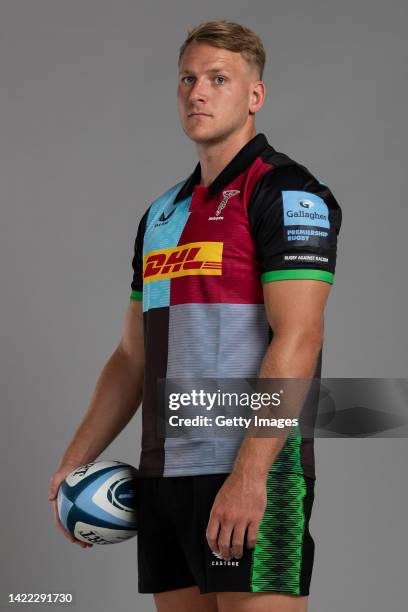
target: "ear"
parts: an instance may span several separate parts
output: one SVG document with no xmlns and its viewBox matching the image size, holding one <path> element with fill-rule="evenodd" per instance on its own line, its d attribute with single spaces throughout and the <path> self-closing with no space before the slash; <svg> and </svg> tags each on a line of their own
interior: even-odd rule
<svg viewBox="0 0 408 612">
<path fill-rule="evenodd" d="M 266 95 L 266 86 L 264 82 L 260 80 L 251 83 L 249 111 L 252 115 L 259 111 L 262 107 L 264 103 Z"/>
</svg>

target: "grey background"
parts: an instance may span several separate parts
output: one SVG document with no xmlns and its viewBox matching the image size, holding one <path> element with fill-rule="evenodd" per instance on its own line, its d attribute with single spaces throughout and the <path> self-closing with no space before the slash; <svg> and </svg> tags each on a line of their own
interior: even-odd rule
<svg viewBox="0 0 408 612">
<path fill-rule="evenodd" d="M 136 540 L 107 548 L 82 549 L 65 541 L 55 528 L 48 498 L 48 481 L 87 406 L 99 372 L 119 340 L 130 291 L 132 248 L 139 218 L 153 198 L 189 174 L 196 163 L 195 148 L 180 129 L 176 107 L 177 55 L 188 27 L 213 18 L 236 19 L 261 35 L 268 55 L 264 78 L 269 89 L 266 104 L 257 119 L 257 129 L 266 133 L 272 145 L 300 161 L 332 188 L 344 211 L 336 280 L 327 310 L 323 376 L 331 377 L 406 377 L 406 252 L 407 84 L 406 3 L 401 0 L 386 3 L 375 1 L 258 1 L 160 2 L 88 0 L 1 0 L 0 5 L 0 163 L 2 298 L 1 337 L 2 429 L 2 469 L 1 604 L 7 610 L 8 592 L 74 592 L 77 611 L 153 611 L 152 596 L 137 594 Z M 311 528 L 317 547 L 309 609 L 316 612 L 401 612 L 406 610 L 406 566 L 407 440 L 327 440 L 316 440 L 318 479 Z M 138 463 L 140 440 L 140 413 L 101 457 Z"/>
</svg>

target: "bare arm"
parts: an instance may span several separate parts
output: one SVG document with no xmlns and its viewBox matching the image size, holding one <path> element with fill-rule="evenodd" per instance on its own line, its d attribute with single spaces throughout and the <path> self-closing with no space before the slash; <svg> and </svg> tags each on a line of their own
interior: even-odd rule
<svg viewBox="0 0 408 612">
<path fill-rule="evenodd" d="M 284 280 L 264 284 L 264 297 L 267 316 L 274 333 L 273 339 L 264 356 L 259 373 L 259 377 L 268 378 L 281 378 L 304 379 L 312 377 L 323 340 L 323 315 L 330 288 L 328 283 L 312 280 Z M 224 559 L 241 558 L 245 532 L 247 528 L 247 547 L 254 547 L 260 524 L 266 505 L 266 483 L 269 469 L 285 442 L 286 436 L 275 438 L 244 438 L 235 461 L 233 471 L 224 483 L 217 495 L 213 505 L 207 531 L 207 539 L 210 547 L 213 551 L 221 553 Z"/>
<path fill-rule="evenodd" d="M 327 301 L 331 285 L 319 281 L 287 280 L 264 285 L 264 297 L 268 320 L 274 332 L 273 339 L 264 356 L 259 373 L 260 378 L 276 378 L 307 379 L 313 376 L 317 359 L 323 342 L 324 320 L 324 308 Z M 269 469 L 285 443 L 287 435 L 276 438 L 246 438 L 241 445 L 235 461 L 234 470 L 249 478 L 262 478 L 266 481 Z"/>
<path fill-rule="evenodd" d="M 69 541 L 74 542 L 85 548 L 92 545 L 77 540 L 64 528 L 59 519 L 56 500 L 59 487 L 62 481 L 75 467 L 94 460 L 111 443 L 127 424 L 135 413 L 142 399 L 144 368 L 143 314 L 141 301 L 130 300 L 124 321 L 122 337 L 117 347 L 103 368 L 99 377 L 88 408 L 61 460 L 59 467 L 52 477 L 49 490 L 49 499 L 52 503 L 55 520 L 57 527 Z"/>
<path fill-rule="evenodd" d="M 99 377 L 87 411 L 66 451 L 62 457 L 61 464 L 70 463 L 82 464 L 94 460 L 117 436 L 132 418 L 141 402 L 143 385 L 144 369 L 143 334 L 143 323 L 141 301 L 130 300 L 125 317 L 122 337 L 117 347 L 103 368 Z"/>
</svg>

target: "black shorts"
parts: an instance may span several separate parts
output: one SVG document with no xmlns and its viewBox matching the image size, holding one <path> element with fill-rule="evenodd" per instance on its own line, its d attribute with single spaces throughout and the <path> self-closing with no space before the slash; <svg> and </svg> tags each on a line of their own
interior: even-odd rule
<svg viewBox="0 0 408 612">
<path fill-rule="evenodd" d="M 259 530 L 256 545 L 253 549 L 243 548 L 243 556 L 239 559 L 224 560 L 217 558 L 208 546 L 206 532 L 210 513 L 214 499 L 228 474 L 217 474 L 175 477 L 146 477 L 138 479 L 138 585 L 140 593 L 157 593 L 197 585 L 201 593 L 218 592 L 280 592 L 295 595 L 308 595 L 314 558 L 314 541 L 309 532 L 309 523 L 314 497 L 314 480 L 300 475 L 270 471 L 267 484 L 267 505 Z"/>
</svg>

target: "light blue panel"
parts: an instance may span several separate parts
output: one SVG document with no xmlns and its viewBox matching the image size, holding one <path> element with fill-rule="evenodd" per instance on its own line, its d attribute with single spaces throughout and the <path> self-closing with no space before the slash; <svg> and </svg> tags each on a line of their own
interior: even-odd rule
<svg viewBox="0 0 408 612">
<path fill-rule="evenodd" d="M 178 183 L 156 200 L 154 201 L 149 210 L 144 239 L 143 252 L 143 256 L 153 250 L 164 248 L 169 248 L 177 245 L 188 218 L 189 214 L 189 208 L 191 197 L 174 204 L 175 198 L 185 181 Z M 169 306 L 170 302 L 170 279 L 151 281 L 143 285 L 143 311 L 155 308 Z"/>
<path fill-rule="evenodd" d="M 304 191 L 283 191 L 282 195 L 284 218 L 284 225 L 287 226 L 297 225 L 330 228 L 328 208 L 323 199 L 315 194 Z"/>
<path fill-rule="evenodd" d="M 153 282 L 144 284 L 143 289 L 143 312 L 147 311 L 152 308 L 155 308 L 169 306 L 170 294 L 170 279 L 163 279 L 165 280 L 153 281 Z"/>
</svg>

